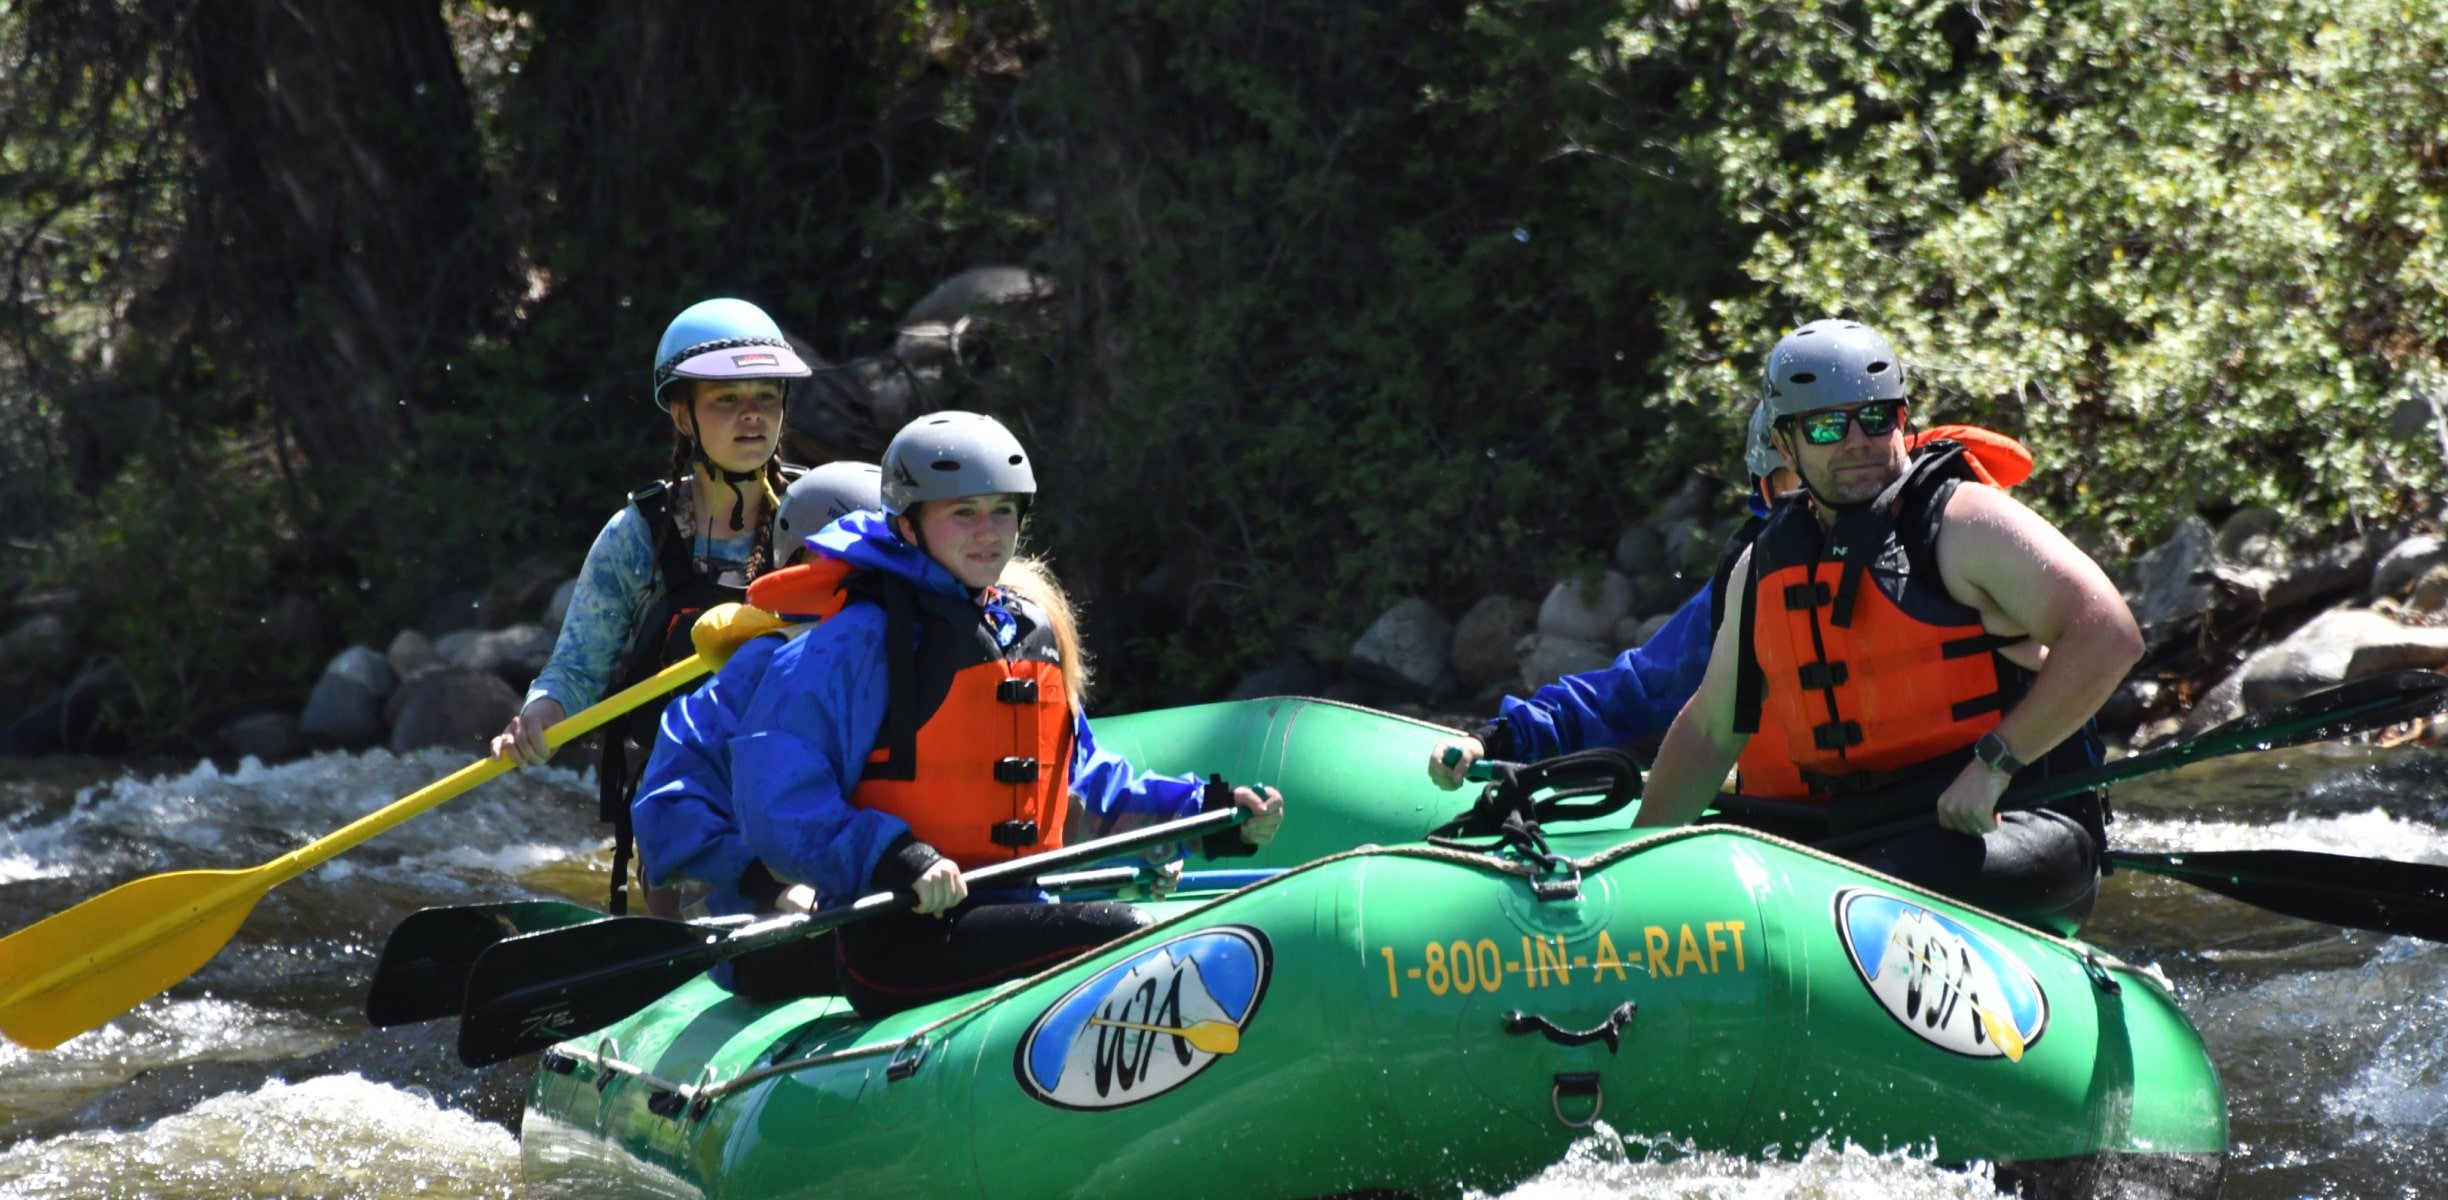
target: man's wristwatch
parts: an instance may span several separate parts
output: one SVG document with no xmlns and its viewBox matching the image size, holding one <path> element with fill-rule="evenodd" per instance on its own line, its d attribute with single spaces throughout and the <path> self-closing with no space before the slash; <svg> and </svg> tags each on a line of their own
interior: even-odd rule
<svg viewBox="0 0 2448 1200">
<path fill-rule="evenodd" d="M 1999 773 L 2010 777 L 2023 769 L 2026 764 L 2016 757 L 2000 735 L 1993 731 L 1983 735 L 1973 746 L 1973 755 L 1976 760 Z"/>
</svg>

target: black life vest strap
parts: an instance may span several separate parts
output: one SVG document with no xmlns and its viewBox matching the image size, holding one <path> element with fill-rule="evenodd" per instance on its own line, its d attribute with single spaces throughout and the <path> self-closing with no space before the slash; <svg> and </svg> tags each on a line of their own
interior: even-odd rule
<svg viewBox="0 0 2448 1200">
<path fill-rule="evenodd" d="M 915 602 L 908 584 L 874 571 L 868 578 L 886 613 L 885 652 L 887 671 L 887 696 L 886 715 L 877 740 L 885 758 L 868 763 L 861 777 L 901 781 L 916 779 L 917 766 L 916 740 L 922 721 L 917 681 L 919 646 Z"/>
</svg>

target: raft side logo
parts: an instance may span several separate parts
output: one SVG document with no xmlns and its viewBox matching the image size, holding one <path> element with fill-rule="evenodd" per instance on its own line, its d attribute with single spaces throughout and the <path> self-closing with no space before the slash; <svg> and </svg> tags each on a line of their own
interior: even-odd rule
<svg viewBox="0 0 2448 1200">
<path fill-rule="evenodd" d="M 2045 993 L 2028 968 L 1997 942 L 1957 920 L 1892 895 L 1850 887 L 1837 893 L 1833 902 L 1835 924 L 1852 963 L 1874 999 L 1897 1022 L 1924 1040 L 1959 1055 L 2017 1061 L 2044 1035 L 2050 1011 Z"/>
<path fill-rule="evenodd" d="M 1047 1007 L 1031 1024 L 1014 1055 L 1017 1081 L 1033 1098 L 1055 1107 L 1082 1111 L 1118 1108 L 1148 1100 L 1179 1087 L 1219 1059 L 1234 1054 L 1267 989 L 1272 947 L 1260 929 L 1228 924 L 1197 930 L 1142 950 L 1102 970 Z"/>
</svg>

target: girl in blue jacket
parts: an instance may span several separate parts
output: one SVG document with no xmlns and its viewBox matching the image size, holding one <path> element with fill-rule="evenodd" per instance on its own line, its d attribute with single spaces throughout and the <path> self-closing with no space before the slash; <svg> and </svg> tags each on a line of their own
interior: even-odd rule
<svg viewBox="0 0 2448 1200">
<path fill-rule="evenodd" d="M 834 943 L 842 987 L 859 1011 L 875 1016 L 1027 973 L 1144 926 L 1139 910 L 1111 902 L 1051 903 L 1036 890 L 970 894 L 962 871 L 1061 846 L 1068 831 L 1092 835 L 1235 803 L 1253 812 L 1247 824 L 1207 840 L 1211 856 L 1265 843 L 1283 819 L 1279 794 L 1145 774 L 1098 748 L 1083 714 L 1084 667 L 1058 587 L 1007 587 L 1025 509 L 1037 490 L 1028 455 L 1001 424 L 975 413 L 943 412 L 920 418 L 897 435 L 883 459 L 883 513 L 851 513 L 808 539 L 817 556 L 843 566 L 838 610 L 820 623 L 743 647 L 709 687 L 672 709 L 636 810 L 642 832 L 650 803 L 668 814 L 735 815 L 746 862 L 698 865 L 679 848 L 648 847 L 647 860 L 678 871 L 769 875 L 778 885 L 806 884 L 831 902 L 894 887 L 916 893 L 914 911 L 843 927 Z M 1097 829 L 1071 831 L 1074 809 Z"/>
</svg>

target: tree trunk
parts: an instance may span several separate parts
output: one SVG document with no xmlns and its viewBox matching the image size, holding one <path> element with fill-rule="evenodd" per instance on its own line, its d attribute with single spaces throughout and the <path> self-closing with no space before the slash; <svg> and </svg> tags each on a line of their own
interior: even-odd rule
<svg viewBox="0 0 2448 1200">
<path fill-rule="evenodd" d="M 508 264 L 506 240 L 488 216 L 490 187 L 477 156 L 474 118 L 440 10 L 434 0 L 203 0 L 186 29 L 197 97 L 196 136 L 205 165 L 189 251 L 214 281 L 222 319 L 254 353 L 271 407 L 291 431 L 315 474 L 353 470 L 388 459 L 406 431 L 404 404 L 427 354 L 459 345 L 483 324 Z"/>
</svg>

